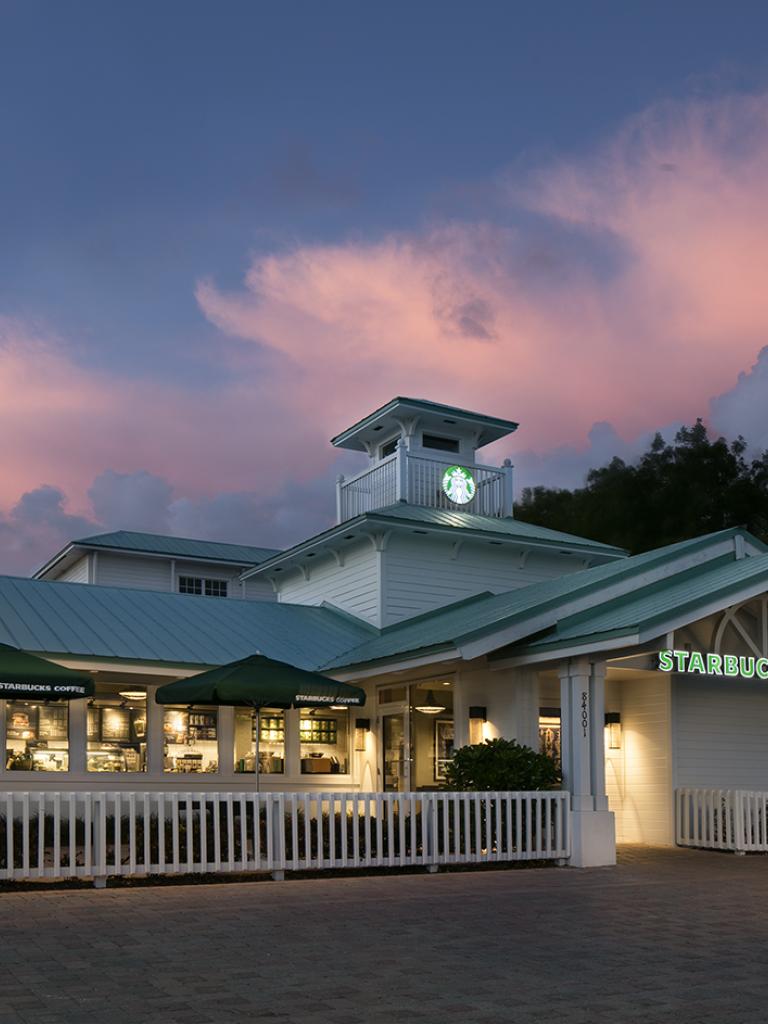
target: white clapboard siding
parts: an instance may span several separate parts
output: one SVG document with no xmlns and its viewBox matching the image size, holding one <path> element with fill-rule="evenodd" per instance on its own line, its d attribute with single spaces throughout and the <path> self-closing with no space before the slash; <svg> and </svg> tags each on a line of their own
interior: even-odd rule
<svg viewBox="0 0 768 1024">
<path fill-rule="evenodd" d="M 384 554 L 384 615 L 382 625 L 388 625 L 486 591 L 497 593 L 508 591 L 583 568 L 583 561 L 570 556 L 530 555 L 521 567 L 520 551 L 507 546 L 467 540 L 456 551 L 455 542 L 436 538 L 393 536 Z"/>
<path fill-rule="evenodd" d="M 694 678 L 675 677 L 672 684 L 675 751 L 675 784 L 679 787 L 695 787 L 768 791 L 768 685 L 764 682 L 749 682 L 736 679 L 701 680 Z"/>
<path fill-rule="evenodd" d="M 269 580 L 258 578 L 251 578 L 241 583 L 242 595 L 247 600 L 273 601 L 277 600 L 277 596 L 273 587 Z"/>
<path fill-rule="evenodd" d="M 379 625 L 380 605 L 380 553 L 373 550 L 372 544 L 366 540 L 362 544 L 352 545 L 344 551 L 342 564 L 328 556 L 319 556 L 308 564 L 307 577 L 297 570 L 287 572 L 279 578 L 279 600 L 288 603 L 318 605 L 327 602 L 374 625 Z"/>
<path fill-rule="evenodd" d="M 162 591 L 171 591 L 171 561 L 159 558 L 143 558 L 138 556 L 114 554 L 99 552 L 96 571 L 96 584 L 104 586 L 124 587 Z"/>
<path fill-rule="evenodd" d="M 621 686 L 612 691 L 620 694 L 621 703 L 622 745 L 620 751 L 607 751 L 606 768 L 606 785 L 611 809 L 615 814 L 618 841 L 667 845 L 674 843 L 673 825 L 672 758 L 670 727 L 670 688 L 668 675 L 654 673 L 641 678 L 621 679 Z M 612 708 L 619 709 L 614 701 Z"/>
<path fill-rule="evenodd" d="M 79 559 L 56 578 L 62 582 L 89 583 L 89 556 L 85 555 Z"/>
<path fill-rule="evenodd" d="M 144 792 L 114 793 L 31 792 L 0 793 L 0 878 L 8 880 L 75 877 L 101 879 L 111 876 L 301 870 L 417 866 L 546 860 L 565 861 L 570 855 L 569 795 L 563 792 L 413 793 L 284 793 L 172 791 Z"/>
</svg>

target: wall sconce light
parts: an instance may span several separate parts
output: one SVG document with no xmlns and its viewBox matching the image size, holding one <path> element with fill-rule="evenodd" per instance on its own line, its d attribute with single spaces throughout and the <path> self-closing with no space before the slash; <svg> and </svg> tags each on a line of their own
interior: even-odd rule
<svg viewBox="0 0 768 1024">
<path fill-rule="evenodd" d="M 370 730 L 370 719 L 358 718 L 355 720 L 354 741 L 354 747 L 355 751 L 366 751 L 366 746 L 367 735 Z"/>
<path fill-rule="evenodd" d="M 483 706 L 469 706 L 469 743 L 472 745 L 482 743 L 484 739 L 484 731 L 483 727 L 487 719 L 487 709 Z"/>
<path fill-rule="evenodd" d="M 619 712 L 607 712 L 605 715 L 605 728 L 608 738 L 608 749 L 615 750 L 621 749 L 622 742 L 622 737 L 621 716 Z"/>
</svg>

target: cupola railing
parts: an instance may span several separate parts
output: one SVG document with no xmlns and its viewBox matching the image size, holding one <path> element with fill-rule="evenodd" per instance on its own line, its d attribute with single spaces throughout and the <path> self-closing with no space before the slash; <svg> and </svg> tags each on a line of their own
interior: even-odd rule
<svg viewBox="0 0 768 1024">
<path fill-rule="evenodd" d="M 472 479 L 458 501 L 452 499 L 444 486 L 446 472 L 457 464 L 455 460 L 433 458 L 419 454 L 411 454 L 402 441 L 394 453 L 352 477 L 340 476 L 337 481 L 337 521 L 344 522 L 361 514 L 383 508 L 401 501 L 409 504 L 454 511 L 461 511 L 498 518 L 513 515 L 513 467 L 508 459 L 500 468 L 476 464 L 458 464 Z"/>
</svg>

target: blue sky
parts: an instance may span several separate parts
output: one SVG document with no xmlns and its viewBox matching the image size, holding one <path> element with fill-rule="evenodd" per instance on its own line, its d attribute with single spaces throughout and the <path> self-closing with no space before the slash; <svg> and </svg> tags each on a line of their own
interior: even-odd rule
<svg viewBox="0 0 768 1024">
<path fill-rule="evenodd" d="M 322 526 L 326 507 L 298 525 L 286 511 L 286 489 L 303 484 L 318 495 L 338 467 L 318 446 L 306 462 L 287 449 L 297 472 L 280 476 L 259 445 L 298 432 L 317 432 L 320 443 L 388 393 L 365 392 L 359 407 L 341 394 L 316 415 L 307 402 L 281 411 L 273 395 L 317 370 L 304 351 L 282 341 L 279 333 L 322 322 L 326 361 L 340 363 L 350 355 L 334 348 L 334 326 L 343 334 L 353 312 L 309 309 L 299 297 L 307 282 L 295 271 L 311 258 L 313 281 L 323 272 L 350 279 L 349 308 L 368 308 L 367 281 L 392 269 L 371 258 L 391 238 L 431 257 L 469 226 L 473 242 L 462 241 L 463 270 L 445 270 L 466 308 L 492 309 L 478 280 L 495 277 L 499 261 L 511 261 L 513 278 L 548 307 L 554 278 L 570 281 L 588 264 L 598 293 L 634 251 L 614 222 L 595 231 L 581 214 L 572 224 L 560 200 L 541 200 L 541 183 L 566 168 L 589 179 L 589 165 L 639 115 L 677 105 L 662 131 L 672 149 L 691 138 L 690 109 L 765 93 L 768 8 L 758 3 L 416 3 L 46 3 L 5 1 L 0 36 L 0 310 L 17 362 L 48 360 L 51 382 L 58 376 L 81 395 L 84 411 L 102 391 L 130 404 L 132 389 L 157 391 L 175 418 L 157 424 L 156 443 L 172 454 L 155 461 L 151 444 L 132 446 L 130 420 L 84 421 L 82 443 L 11 474 L 0 501 L 13 566 L 25 565 L 73 525 L 66 514 L 97 527 L 137 524 L 100 521 L 88 486 L 107 472 L 141 483 L 143 473 L 166 482 L 171 503 L 188 510 L 186 520 L 166 511 L 149 520 L 158 528 L 237 532 L 230 519 L 206 518 L 205 509 L 231 494 L 254 494 L 243 467 L 275 477 L 234 540 L 286 544 L 291 531 Z M 748 325 L 737 361 L 698 383 L 695 400 L 621 423 L 611 405 L 590 396 L 585 423 L 526 436 L 530 465 L 546 479 L 551 452 L 567 483 L 569 458 L 581 473 L 590 457 L 588 423 L 609 420 L 619 448 L 652 429 L 707 410 L 710 399 L 735 387 L 737 371 L 749 372 L 761 349 L 759 323 Z M 482 379 L 461 391 L 466 364 L 457 358 L 454 379 L 401 367 L 390 386 L 440 400 L 483 402 Z M 271 410 L 229 474 L 219 471 L 236 442 L 236 425 L 217 415 L 246 380 L 253 409 Z M 184 408 L 192 418 L 205 415 L 218 442 L 202 452 L 196 472 L 173 469 L 184 461 Z M 30 535 L 20 499 L 45 484 L 61 494 L 43 534 Z M 280 283 L 271 301 L 292 310 L 290 329 L 282 315 L 243 326 L 232 307 L 264 300 L 264 274 Z M 760 115 L 738 108 L 739 141 L 760 133 Z M 500 361 L 514 373 L 518 347 L 499 326 Z M 40 449 L 33 425 L 16 416 L 12 439 Z M 488 388 L 489 412 L 517 416 L 493 387 Z M 74 428 L 45 413 L 48 434 Z M 57 405 L 47 389 L 29 404 Z M 101 431 L 111 441 L 84 457 Z M 518 200 L 534 181 L 536 202 Z M 478 243 L 477 231 L 492 232 L 493 244 Z M 28 379 L 15 362 L 8 380 Z M 399 285 L 393 278 L 386 293 L 394 303 Z M 371 278 L 357 271 L 361 252 Z M 124 508 L 135 519 L 135 494 Z M 207 281 L 217 299 L 199 292 Z M 244 283 L 256 267 L 258 285 Z"/>
</svg>

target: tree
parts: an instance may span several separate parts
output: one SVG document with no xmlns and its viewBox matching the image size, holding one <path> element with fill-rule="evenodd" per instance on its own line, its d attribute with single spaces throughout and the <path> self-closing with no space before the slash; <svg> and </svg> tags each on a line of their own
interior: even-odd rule
<svg viewBox="0 0 768 1024">
<path fill-rule="evenodd" d="M 514 512 L 521 520 L 627 548 L 632 554 L 729 527 L 742 526 L 768 542 L 768 451 L 751 461 L 747 460 L 747 445 L 742 436 L 730 443 L 721 437 L 711 441 L 701 418 L 693 426 L 681 428 L 670 445 L 657 433 L 647 451 L 632 465 L 615 456 L 607 465 L 590 471 L 584 487 L 572 490 L 541 487 L 526 488 Z"/>
</svg>

